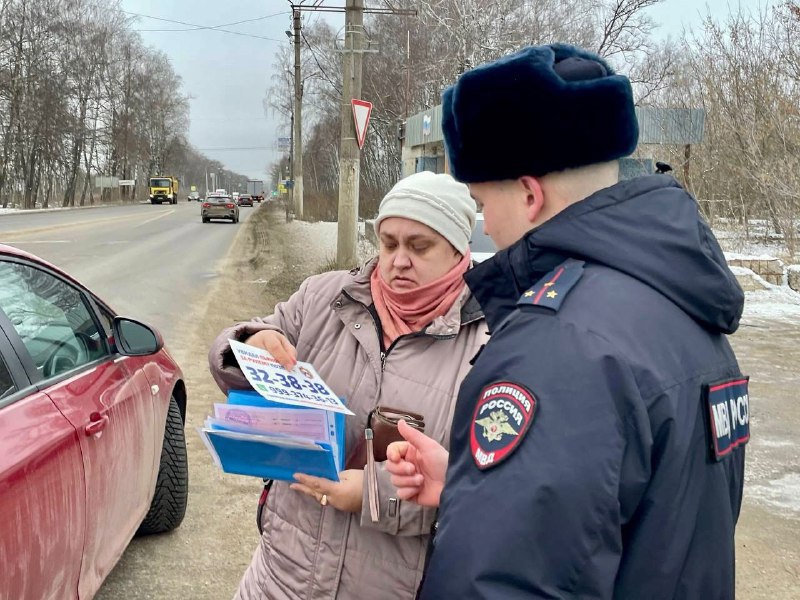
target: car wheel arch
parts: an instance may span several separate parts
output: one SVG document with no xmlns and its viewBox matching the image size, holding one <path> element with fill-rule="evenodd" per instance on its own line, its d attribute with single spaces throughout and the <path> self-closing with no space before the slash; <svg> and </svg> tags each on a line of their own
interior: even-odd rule
<svg viewBox="0 0 800 600">
<path fill-rule="evenodd" d="M 180 410 L 182 420 L 184 424 L 186 423 L 187 397 L 186 387 L 183 380 L 178 380 L 175 384 L 172 393 Z"/>
</svg>

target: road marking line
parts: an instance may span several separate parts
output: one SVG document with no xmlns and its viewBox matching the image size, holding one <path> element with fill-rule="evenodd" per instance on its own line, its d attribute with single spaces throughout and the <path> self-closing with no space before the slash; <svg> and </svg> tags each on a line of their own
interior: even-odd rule
<svg viewBox="0 0 800 600">
<path fill-rule="evenodd" d="M 136 226 L 134 227 L 137 228 L 143 226 L 157 220 L 166 216 L 168 216 L 176 212 L 176 211 L 177 210 L 173 209 L 166 212 L 156 216 L 143 222 Z"/>
</svg>

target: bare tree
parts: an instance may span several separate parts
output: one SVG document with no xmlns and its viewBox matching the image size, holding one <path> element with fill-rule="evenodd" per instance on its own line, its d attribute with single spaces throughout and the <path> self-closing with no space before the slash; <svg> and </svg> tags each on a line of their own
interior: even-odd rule
<svg viewBox="0 0 800 600">
<path fill-rule="evenodd" d="M 673 67 L 673 51 L 669 43 L 652 41 L 655 27 L 645 11 L 662 0 L 420 0 L 413 5 L 419 10 L 419 18 L 373 15 L 365 20 L 366 39 L 380 52 L 365 56 L 362 95 L 373 103 L 369 137 L 362 152 L 360 211 L 363 216 L 373 215 L 382 196 L 400 177 L 400 147 L 398 134 L 400 124 L 409 114 L 441 103 L 441 92 L 467 69 L 532 44 L 567 42 L 596 50 L 608 58 L 618 69 L 631 75 L 642 101 L 663 90 Z M 337 52 L 335 34 L 328 26 L 315 21 L 304 30 L 303 64 L 305 93 L 304 156 L 306 193 L 326 196 L 305 204 L 329 206 L 326 214 L 333 214 L 338 178 L 338 128 L 340 99 L 341 53 Z M 287 47 L 275 58 L 279 65 L 267 100 L 276 112 L 290 115 L 290 76 L 284 72 L 291 65 Z"/>
</svg>

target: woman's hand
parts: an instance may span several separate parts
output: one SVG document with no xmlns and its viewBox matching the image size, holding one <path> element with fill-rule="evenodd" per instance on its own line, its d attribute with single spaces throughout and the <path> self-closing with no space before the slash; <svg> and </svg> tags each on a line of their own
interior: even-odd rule
<svg viewBox="0 0 800 600">
<path fill-rule="evenodd" d="M 291 489 L 304 493 L 322 504 L 328 504 L 341 511 L 346 512 L 359 513 L 362 509 L 363 478 L 364 472 L 360 469 L 350 469 L 339 473 L 340 480 L 336 482 L 328 479 L 315 477 L 303 474 L 295 474 L 294 477 L 297 482 L 290 485 Z"/>
<path fill-rule="evenodd" d="M 269 352 L 286 370 L 292 370 L 297 362 L 297 352 L 295 348 L 283 334 L 273 330 L 263 330 L 255 333 L 244 340 L 245 344 L 260 348 Z"/>
<path fill-rule="evenodd" d="M 398 425 L 399 431 L 406 441 L 393 443 L 388 446 L 385 468 L 391 475 L 391 482 L 397 488 L 400 499 L 412 501 L 422 506 L 438 507 L 444 484 L 449 454 L 446 449 L 432 439 L 401 420 Z"/>
</svg>

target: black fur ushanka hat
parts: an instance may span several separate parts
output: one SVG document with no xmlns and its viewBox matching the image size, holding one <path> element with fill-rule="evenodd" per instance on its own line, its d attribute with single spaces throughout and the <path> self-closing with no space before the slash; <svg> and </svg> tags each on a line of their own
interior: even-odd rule
<svg viewBox="0 0 800 600">
<path fill-rule="evenodd" d="M 625 76 L 617 75 L 605 61 L 592 53 L 564 43 L 544 46 L 532 46 L 464 73 L 443 95 L 442 126 L 452 175 L 459 181 L 470 183 L 515 179 L 522 176 L 541 176 L 549 173 L 612 160 L 629 155 L 635 150 L 639 134 L 630 81 Z"/>
</svg>

